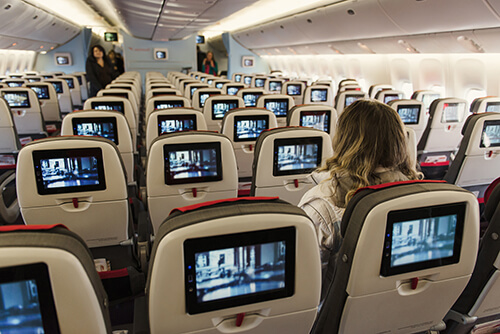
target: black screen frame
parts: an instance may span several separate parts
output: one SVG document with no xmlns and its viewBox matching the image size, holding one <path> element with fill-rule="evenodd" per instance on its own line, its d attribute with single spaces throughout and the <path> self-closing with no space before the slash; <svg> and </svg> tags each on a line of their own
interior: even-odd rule
<svg viewBox="0 0 500 334">
<path fill-rule="evenodd" d="M 299 116 L 299 125 L 302 126 L 306 126 L 304 125 L 303 124 L 303 116 L 315 115 L 320 114 L 326 114 L 327 116 L 326 129 L 322 130 L 329 134 L 330 134 L 331 112 L 331 110 L 324 110 L 318 109 L 320 110 L 306 110 L 300 111 Z"/>
<path fill-rule="evenodd" d="M 175 108 L 180 108 L 184 107 L 184 101 L 182 100 L 171 100 L 169 101 L 154 101 L 154 110 L 163 110 Z M 172 106 L 167 108 L 159 108 L 157 107 L 164 104 L 168 104 L 166 105 L 175 104 L 182 104 L 181 106 L 177 105 Z"/>
<path fill-rule="evenodd" d="M 486 146 L 484 142 L 484 136 L 486 129 L 487 126 L 499 126 L 500 128 L 500 120 L 485 120 L 483 126 L 483 128 L 481 134 L 480 148 L 487 148 L 496 147 L 500 147 L 500 143 L 491 145 L 490 146 Z"/>
<path fill-rule="evenodd" d="M 4 98 L 7 102 L 10 108 L 14 109 L 19 108 L 31 108 L 31 105 L 28 91 L 12 91 L 8 90 L 10 91 L 2 91 L 2 98 Z M 26 105 L 18 106 L 12 106 L 9 102 L 4 96 L 9 94 L 18 94 L 22 95 L 26 97 Z"/>
<path fill-rule="evenodd" d="M 224 118 L 225 114 L 231 110 L 236 109 L 239 107 L 239 103 L 238 100 L 219 100 L 217 101 L 212 101 L 212 106 L 211 119 L 214 120 L 221 120 Z M 229 108 L 226 112 L 222 117 L 216 117 L 215 110 L 215 105 L 220 104 L 223 103 L 230 105 L 232 104 L 236 104 L 237 105 L 233 108 Z"/>
<path fill-rule="evenodd" d="M 50 98 L 50 92 L 48 86 L 44 85 L 29 85 L 29 84 L 25 86 L 29 88 L 30 88 L 34 91 L 37 96 L 38 99 L 41 100 L 49 100 Z M 37 88 L 41 89 L 45 92 L 48 97 L 40 97 L 37 92 L 32 88 Z"/>
<path fill-rule="evenodd" d="M 266 129 L 269 129 L 269 115 L 241 115 L 239 116 L 234 116 L 234 124 L 233 141 L 236 142 L 254 142 L 257 140 L 258 136 L 254 138 L 239 138 L 237 134 L 237 127 L 238 121 L 251 120 L 264 120 L 266 125 L 266 127 L 263 131 Z"/>
<path fill-rule="evenodd" d="M 292 96 L 301 96 L 302 94 L 302 85 L 300 84 L 288 84 L 286 88 L 287 89 L 286 91 L 287 95 Z M 289 91 L 289 87 L 299 87 L 299 93 L 295 94 L 291 94 Z"/>
<path fill-rule="evenodd" d="M 166 133 L 174 133 L 172 132 L 162 132 L 161 129 L 161 122 L 168 120 L 181 120 L 179 119 L 185 120 L 189 120 L 193 121 L 193 126 L 194 128 L 189 130 L 197 130 L 197 118 L 195 114 L 168 114 L 166 115 L 157 115 L 158 129 L 158 136 L 159 136 Z M 185 131 L 189 131 L 187 130 L 182 130 Z M 173 132 L 177 132 L 179 131 L 175 131 Z"/>
<path fill-rule="evenodd" d="M 124 102 L 122 101 L 92 101 L 91 103 L 91 107 L 93 110 L 104 111 L 114 111 L 119 112 L 123 114 L 125 114 L 125 109 Z M 114 109 L 111 110 L 101 109 L 94 109 L 97 107 L 102 106 L 100 105 L 110 106 Z M 122 110 L 118 110 L 113 107 L 120 106 Z"/>
<path fill-rule="evenodd" d="M 272 99 L 270 98 L 266 98 L 264 101 L 264 108 L 274 113 L 276 117 L 287 117 L 290 110 L 289 101 L 289 99 L 283 98 Z M 268 108 L 267 105 L 267 104 L 271 102 L 280 103 L 286 102 L 287 106 L 287 110 L 285 114 L 284 115 L 276 113 L 276 112 Z"/>
<path fill-rule="evenodd" d="M 416 125 L 419 123 L 420 115 L 422 111 L 421 109 L 422 109 L 420 104 L 410 105 L 412 104 L 400 104 L 402 105 L 397 105 L 397 112 L 401 119 L 402 119 L 400 113 L 400 109 L 405 108 L 413 108 L 417 107 L 418 109 L 416 120 L 415 122 L 402 122 L 406 125 Z"/>
<path fill-rule="evenodd" d="M 117 122 L 116 117 L 82 117 L 84 118 L 73 117 L 72 119 L 73 133 L 75 135 L 79 135 L 77 132 L 77 125 L 87 123 L 97 123 L 95 124 L 111 123 L 113 126 L 113 134 L 114 140 L 106 138 L 107 137 L 97 136 L 94 137 L 98 137 L 110 140 L 116 144 L 117 145 L 119 145 L 118 131 L 117 126 Z"/>
<path fill-rule="evenodd" d="M 310 137 L 288 138 L 278 138 L 274 140 L 273 153 L 273 176 L 277 177 L 280 176 L 298 175 L 303 174 L 309 174 L 321 165 L 322 159 L 323 138 L 318 136 L 312 136 Z M 307 168 L 290 170 L 280 171 L 278 167 L 278 163 L 279 161 L 278 156 L 279 146 L 296 145 L 307 145 L 309 144 L 316 144 L 318 148 L 318 153 L 316 159 L 316 167 L 312 168 Z"/>
<path fill-rule="evenodd" d="M 311 103 L 323 102 L 327 102 L 328 100 L 328 88 L 311 88 L 311 93 L 310 97 L 311 99 Z M 324 92 L 325 98 L 318 101 L 317 100 L 313 100 L 313 92 L 315 91 L 319 91 Z"/>
</svg>

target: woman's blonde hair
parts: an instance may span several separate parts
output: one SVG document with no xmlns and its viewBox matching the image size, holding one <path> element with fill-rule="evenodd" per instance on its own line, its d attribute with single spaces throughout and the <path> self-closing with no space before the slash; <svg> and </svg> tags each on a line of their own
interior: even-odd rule
<svg viewBox="0 0 500 334">
<path fill-rule="evenodd" d="M 406 177 L 411 180 L 420 178 L 419 174 L 411 163 L 407 150 L 406 135 L 402 121 L 396 111 L 387 105 L 373 100 L 358 100 L 347 107 L 339 116 L 336 132 L 333 139 L 333 147 L 334 155 L 326 161 L 326 165 L 320 168 L 320 171 L 329 171 L 334 184 L 339 185 L 339 178 L 347 178 L 349 186 L 345 196 L 338 205 L 344 207 L 354 194 L 358 188 L 376 184 L 378 177 L 375 171 L 379 166 L 401 172 Z"/>
</svg>

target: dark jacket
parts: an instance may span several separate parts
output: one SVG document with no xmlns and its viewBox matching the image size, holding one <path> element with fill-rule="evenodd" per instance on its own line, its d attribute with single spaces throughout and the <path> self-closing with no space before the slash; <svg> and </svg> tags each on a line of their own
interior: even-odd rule
<svg viewBox="0 0 500 334">
<path fill-rule="evenodd" d="M 117 77 L 117 73 L 109 63 L 105 60 L 103 68 L 92 57 L 88 57 L 86 64 L 86 69 L 87 79 L 90 84 L 89 98 L 90 97 L 96 96 L 98 91 L 105 88 L 106 85 L 110 83 L 113 79 Z"/>
</svg>

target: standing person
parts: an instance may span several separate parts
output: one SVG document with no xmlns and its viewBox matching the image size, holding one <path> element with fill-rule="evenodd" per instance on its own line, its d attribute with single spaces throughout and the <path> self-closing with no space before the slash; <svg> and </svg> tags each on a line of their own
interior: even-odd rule
<svg viewBox="0 0 500 334">
<path fill-rule="evenodd" d="M 358 100 L 345 109 L 341 114 L 338 120 L 337 130 L 333 139 L 333 150 L 334 154 L 318 172 L 328 172 L 330 177 L 308 191 L 303 197 L 298 205 L 305 211 L 315 225 L 323 269 L 323 284 L 328 284 L 331 277 L 325 277 L 325 270 L 329 262 L 334 260 L 343 240 L 340 234 L 340 226 L 345 209 L 349 201 L 354 195 L 357 189 L 367 186 L 391 182 L 420 179 L 421 175 L 412 164 L 407 150 L 406 137 L 403 123 L 395 110 L 385 104 L 372 100 Z"/>
<path fill-rule="evenodd" d="M 215 75 L 215 77 L 218 73 L 218 67 L 217 63 L 214 58 L 213 53 L 212 51 L 208 51 L 206 55 L 206 57 L 203 61 L 202 72 L 209 74 Z"/>
<path fill-rule="evenodd" d="M 199 71 L 201 72 L 203 68 L 203 62 L 206 57 L 206 54 L 202 51 L 201 50 L 199 46 L 197 44 L 197 71 Z"/>
<path fill-rule="evenodd" d="M 87 79 L 90 83 L 89 97 L 96 96 L 98 91 L 104 88 L 108 84 L 117 76 L 111 64 L 110 64 L 103 47 L 99 45 L 93 45 L 90 50 L 90 54 L 87 59 L 86 65 L 86 69 Z"/>
<path fill-rule="evenodd" d="M 108 56 L 110 63 L 113 67 L 114 71 L 119 75 L 123 73 L 124 73 L 124 68 L 123 59 L 122 59 L 120 54 L 115 52 L 114 50 L 110 50 L 108 54 Z"/>
</svg>

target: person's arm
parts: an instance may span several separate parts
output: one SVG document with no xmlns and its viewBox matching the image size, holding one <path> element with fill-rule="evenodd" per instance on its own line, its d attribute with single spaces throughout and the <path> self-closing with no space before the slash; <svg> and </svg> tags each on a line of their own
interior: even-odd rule
<svg viewBox="0 0 500 334">
<path fill-rule="evenodd" d="M 213 68 L 215 76 L 216 75 L 218 75 L 218 65 L 216 61 L 213 61 L 214 65 L 212 68 Z"/>
</svg>

